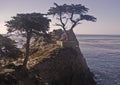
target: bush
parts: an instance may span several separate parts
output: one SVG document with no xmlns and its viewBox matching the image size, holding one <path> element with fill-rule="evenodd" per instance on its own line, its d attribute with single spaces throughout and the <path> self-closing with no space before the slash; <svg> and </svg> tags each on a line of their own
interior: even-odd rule
<svg viewBox="0 0 120 85">
<path fill-rule="evenodd" d="M 1 35 L 0 36 L 0 57 L 6 57 L 13 58 L 17 58 L 22 55 L 22 52 L 17 48 L 15 44 L 17 43 L 15 41 L 10 39 L 10 38 L 5 37 Z"/>
</svg>

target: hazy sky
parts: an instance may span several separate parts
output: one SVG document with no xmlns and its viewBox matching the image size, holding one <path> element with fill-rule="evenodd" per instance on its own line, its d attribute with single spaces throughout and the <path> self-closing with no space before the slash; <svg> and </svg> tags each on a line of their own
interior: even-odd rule
<svg viewBox="0 0 120 85">
<path fill-rule="evenodd" d="M 12 16 L 14 16 L 18 13 L 28 13 L 37 12 L 46 13 L 48 9 L 52 6 L 54 6 L 53 3 L 55 2 L 59 4 L 65 4 L 63 3 L 70 4 L 82 4 L 89 8 L 90 9 L 88 13 L 88 14 L 93 15 L 96 17 L 97 17 L 97 22 L 83 22 L 74 29 L 75 33 L 80 34 L 120 34 L 120 0 L 0 0 L 0 30 L 0 34 L 6 33 L 6 27 L 4 26 L 5 22 L 6 21 L 10 20 Z"/>
</svg>

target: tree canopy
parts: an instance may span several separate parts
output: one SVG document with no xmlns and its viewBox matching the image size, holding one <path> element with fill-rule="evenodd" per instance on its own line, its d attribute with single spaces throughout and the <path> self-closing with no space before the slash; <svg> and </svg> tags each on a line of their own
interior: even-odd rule
<svg viewBox="0 0 120 85">
<path fill-rule="evenodd" d="M 61 23 L 56 23 L 57 26 L 61 26 L 64 30 L 65 31 L 68 29 L 74 30 L 73 29 L 76 25 L 80 24 L 80 21 L 85 20 L 95 22 L 96 20 L 96 18 L 94 16 L 90 15 L 87 14 L 87 13 L 89 9 L 84 6 L 80 4 L 73 5 L 75 4 L 67 5 L 68 4 L 59 5 L 55 3 L 54 2 L 55 7 L 51 7 L 48 11 L 48 15 L 53 15 L 57 17 L 57 18 L 60 22 Z M 71 24 L 71 25 L 69 28 L 68 25 L 69 25 Z"/>
<path fill-rule="evenodd" d="M 12 17 L 12 19 L 11 20 L 6 22 L 7 24 L 6 25 L 8 28 L 8 32 L 21 31 L 22 32 L 26 31 L 26 32 L 30 31 L 34 33 L 37 32 L 43 32 L 43 33 L 49 30 L 49 22 L 50 20 L 45 17 L 43 17 L 43 15 L 39 13 L 29 13 L 31 14 L 28 13 L 26 14 L 17 14 L 16 16 Z"/>
</svg>

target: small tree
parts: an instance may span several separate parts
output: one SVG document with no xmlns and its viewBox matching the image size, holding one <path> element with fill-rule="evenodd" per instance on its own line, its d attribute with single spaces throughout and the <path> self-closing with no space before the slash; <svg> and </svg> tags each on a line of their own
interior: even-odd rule
<svg viewBox="0 0 120 85">
<path fill-rule="evenodd" d="M 43 15 L 39 13 L 32 13 L 30 14 L 17 14 L 16 16 L 12 17 L 12 18 L 11 20 L 6 22 L 7 23 L 6 25 L 8 28 L 8 32 L 12 32 L 19 31 L 22 33 L 25 33 L 26 35 L 26 40 L 27 38 L 26 43 L 26 54 L 23 64 L 23 68 L 27 69 L 26 68 L 27 63 L 29 56 L 29 52 L 30 40 L 32 36 L 32 34 L 37 34 L 42 32 L 42 33 L 46 34 L 46 31 L 50 30 L 48 29 L 49 27 L 49 22 L 50 20 L 45 17 L 43 17 Z"/>
<path fill-rule="evenodd" d="M 76 26 L 81 23 L 79 22 L 85 20 L 95 22 L 96 20 L 96 18 L 90 15 L 87 15 L 87 13 L 89 9 L 84 6 L 80 4 L 73 5 L 75 4 L 67 5 L 68 4 L 59 5 L 55 3 L 53 4 L 57 7 L 51 7 L 48 11 L 48 15 L 53 15 L 57 17 L 57 21 L 58 19 L 60 23 L 56 23 L 57 26 L 61 26 L 66 34 L 67 34 L 68 39 L 69 41 L 69 37 L 70 37 L 67 32 L 67 28 L 68 29 L 73 32 L 73 30 L 75 27 Z"/>
</svg>

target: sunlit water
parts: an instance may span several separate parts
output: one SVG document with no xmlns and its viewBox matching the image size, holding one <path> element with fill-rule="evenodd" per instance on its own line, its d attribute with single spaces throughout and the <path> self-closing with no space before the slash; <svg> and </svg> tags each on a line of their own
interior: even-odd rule
<svg viewBox="0 0 120 85">
<path fill-rule="evenodd" d="M 95 74 L 95 78 L 98 84 L 99 85 L 120 85 L 120 36 L 114 36 L 110 35 L 108 36 L 103 35 L 105 36 L 101 35 L 103 36 L 97 35 L 78 35 L 77 37 L 79 41 L 80 47 L 82 52 L 85 57 L 89 67 L 94 74 Z"/>
</svg>

